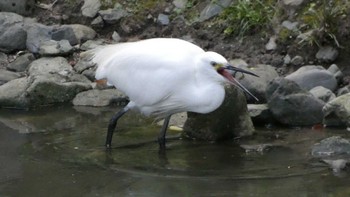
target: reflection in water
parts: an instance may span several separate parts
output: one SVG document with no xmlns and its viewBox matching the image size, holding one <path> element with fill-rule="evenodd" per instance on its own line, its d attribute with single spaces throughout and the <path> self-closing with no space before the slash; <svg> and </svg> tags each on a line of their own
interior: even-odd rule
<svg viewBox="0 0 350 197">
<path fill-rule="evenodd" d="M 242 139 L 238 142 L 228 142 L 217 144 L 186 140 L 179 137 L 179 133 L 169 132 L 170 139 L 167 144 L 167 151 L 161 155 L 158 151 L 158 144 L 156 140 L 159 129 L 152 121 L 131 113 L 126 115 L 120 122 L 118 126 L 120 132 L 115 135 L 114 148 L 108 153 L 103 147 L 107 124 L 111 115 L 118 109 L 104 108 L 74 107 L 50 107 L 50 108 L 28 111 L 0 110 L 0 196 L 281 196 L 281 194 L 292 196 L 348 196 L 350 192 L 349 185 L 350 181 L 348 176 L 336 177 L 325 165 L 310 157 L 310 147 L 318 140 L 326 137 L 327 133 L 323 131 L 301 130 L 281 130 L 267 131 L 260 129 L 254 139 Z M 238 144 L 256 144 L 267 143 L 274 145 L 269 151 L 246 153 Z M 272 138 L 270 133 L 278 134 L 281 138 Z"/>
</svg>

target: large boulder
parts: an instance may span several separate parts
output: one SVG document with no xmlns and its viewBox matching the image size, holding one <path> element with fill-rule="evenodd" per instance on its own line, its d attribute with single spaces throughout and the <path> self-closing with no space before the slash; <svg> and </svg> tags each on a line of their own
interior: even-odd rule
<svg viewBox="0 0 350 197">
<path fill-rule="evenodd" d="M 71 101 L 79 92 L 85 91 L 91 89 L 91 82 L 84 76 L 76 74 L 68 63 L 67 60 L 61 57 L 57 57 L 55 58 L 41 58 L 32 62 L 29 67 L 28 72 L 29 76 L 13 80 L 1 86 L 0 87 L 0 107 L 23 108 L 27 108 L 52 104 L 57 103 L 62 103 Z"/>
<path fill-rule="evenodd" d="M 236 77 L 239 81 L 245 87 L 255 96 L 259 99 L 259 103 L 266 103 L 265 91 L 268 84 L 268 83 L 279 76 L 275 69 L 272 66 L 263 64 L 259 64 L 251 67 L 249 67 L 246 65 L 238 65 L 236 66 L 247 70 L 249 70 L 254 73 L 258 75 L 260 77 L 256 77 L 251 75 L 246 75 L 248 74 L 242 75 L 241 73 L 237 73 L 235 77 Z M 248 101 L 252 101 L 250 102 L 256 101 L 252 98 L 248 97 Z"/>
<path fill-rule="evenodd" d="M 26 26 L 27 35 L 26 46 L 29 51 L 33 53 L 38 53 L 41 45 L 43 42 L 51 40 L 51 33 L 53 29 L 53 27 L 52 27 L 37 23 L 33 23 Z"/>
<path fill-rule="evenodd" d="M 304 89 L 309 90 L 317 86 L 322 86 L 334 92 L 337 87 L 337 80 L 334 75 L 334 74 L 320 66 L 316 66 L 310 65 L 312 66 L 305 66 L 300 68 L 296 71 L 286 77 L 286 79 L 292 80 L 293 81 L 299 85 L 300 87 Z"/>
<path fill-rule="evenodd" d="M 322 122 L 322 107 L 324 106 L 324 102 L 319 99 L 314 97 L 311 93 L 299 87 L 297 84 L 290 80 L 280 77 L 273 80 L 268 86 L 266 92 L 266 97 L 268 102 L 268 106 L 274 117 L 278 121 L 283 124 L 295 126 L 300 126 L 313 125 Z"/>
<path fill-rule="evenodd" d="M 184 128 L 184 132 L 188 137 L 203 140 L 211 141 L 215 141 L 227 139 L 231 139 L 236 136 L 243 136 L 252 135 L 254 131 L 254 127 L 250 117 L 247 110 L 247 104 L 246 99 L 242 91 L 235 87 L 231 86 L 226 87 L 226 95 L 222 105 L 216 110 L 208 114 L 188 113 L 188 118 L 185 123 Z"/>
<path fill-rule="evenodd" d="M 23 21 L 23 17 L 17 14 L 8 12 L 0 12 L 0 51 L 8 53 L 17 50 L 22 50 L 26 48 L 26 44 L 27 34 L 25 30 Z"/>
<path fill-rule="evenodd" d="M 323 122 L 325 126 L 346 126 L 350 128 L 350 93 L 349 93 L 342 95 L 332 100 L 325 104 L 322 111 L 324 116 Z"/>
</svg>

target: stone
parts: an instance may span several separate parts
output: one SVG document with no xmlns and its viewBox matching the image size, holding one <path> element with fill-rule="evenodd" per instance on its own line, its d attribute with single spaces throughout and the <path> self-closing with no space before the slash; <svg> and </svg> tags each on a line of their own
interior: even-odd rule
<svg viewBox="0 0 350 197">
<path fill-rule="evenodd" d="M 164 14 L 159 14 L 157 20 L 159 24 L 164 25 L 168 25 L 170 21 L 169 18 L 169 16 Z"/>
<path fill-rule="evenodd" d="M 345 126 L 350 127 L 350 93 L 349 93 L 342 95 L 326 103 L 322 110 L 323 112 L 323 124 L 326 126 Z"/>
<path fill-rule="evenodd" d="M 119 34 L 117 33 L 119 32 L 114 31 L 112 35 L 112 39 L 116 42 L 120 42 L 121 38 Z"/>
<path fill-rule="evenodd" d="M 62 57 L 52 57 L 54 58 L 48 57 L 44 57 L 34 61 L 29 65 L 29 69 L 28 71 L 29 75 L 43 75 L 55 73 L 60 73 L 64 72 L 71 73 L 73 72 L 73 69 L 66 59 Z"/>
<path fill-rule="evenodd" d="M 272 38 L 271 36 L 268 42 L 265 46 L 265 49 L 269 51 L 276 50 L 277 46 L 276 41 L 277 37 L 276 36 L 272 36 Z"/>
<path fill-rule="evenodd" d="M 186 136 L 197 139 L 201 140 L 212 141 L 226 140 L 231 139 L 234 137 L 243 136 L 247 136 L 252 135 L 254 131 L 254 127 L 248 113 L 247 109 L 247 105 L 245 97 L 243 93 L 235 87 L 231 86 L 226 87 L 226 92 L 225 99 L 220 107 L 214 111 L 210 113 L 206 114 L 201 114 L 188 112 L 188 117 L 186 121 L 183 129 Z"/>
<path fill-rule="evenodd" d="M 103 21 L 104 21 L 109 24 L 114 24 L 118 22 L 119 22 L 119 20 L 127 16 L 128 16 L 128 12 L 122 8 L 115 8 L 117 9 L 113 9 L 101 10 L 98 12 L 101 17 L 102 17 Z"/>
<path fill-rule="evenodd" d="M 290 62 L 292 65 L 297 66 L 301 66 L 303 64 L 304 60 L 304 58 L 300 56 L 296 55 L 298 56 L 293 57 Z"/>
<path fill-rule="evenodd" d="M 241 73 L 237 73 L 236 75 L 236 79 L 245 87 L 255 96 L 258 98 L 260 103 L 262 103 L 266 102 L 265 92 L 268 84 L 270 82 L 274 79 L 279 76 L 275 68 L 269 65 L 264 64 L 260 64 L 253 66 L 247 67 L 249 66 L 244 66 L 244 64 L 240 65 L 242 66 L 238 65 L 236 66 L 250 71 L 258 75 L 260 77 L 257 77 L 249 75 L 242 75 Z M 248 95 L 248 102 L 255 102 L 255 101 L 252 97 L 251 99 Z"/>
<path fill-rule="evenodd" d="M 323 118 L 322 113 L 322 107 L 324 106 L 324 102 L 316 98 L 309 92 L 301 88 L 294 82 L 284 78 L 280 77 L 275 79 L 269 83 L 266 89 L 266 93 L 267 103 L 270 110 L 274 118 L 279 122 L 286 125 L 295 126 L 308 126 L 321 123 Z"/>
<path fill-rule="evenodd" d="M 23 17 L 17 14 L 8 12 L 0 12 L 0 51 L 7 53 L 12 52 L 16 50 L 22 50 L 26 48 L 26 44 L 27 34 L 24 28 Z"/>
<path fill-rule="evenodd" d="M 81 50 L 86 51 L 90 50 L 103 45 L 105 44 L 104 40 L 100 39 L 96 40 L 89 40 L 83 43 L 80 48 Z"/>
<path fill-rule="evenodd" d="M 37 23 L 33 23 L 35 24 L 28 25 L 27 29 L 26 27 L 27 35 L 26 46 L 29 51 L 33 53 L 38 53 L 40 47 L 43 42 L 51 40 L 51 33 L 53 29 L 53 27 L 51 27 Z"/>
<path fill-rule="evenodd" d="M 101 16 L 97 16 L 91 23 L 91 26 L 95 28 L 103 28 L 104 26 L 104 22 L 102 17 Z"/>
<path fill-rule="evenodd" d="M 10 81 L 21 77 L 22 76 L 18 73 L 17 73 L 3 69 L 0 69 L 0 85 L 2 85 Z"/>
<path fill-rule="evenodd" d="M 64 40 L 68 40 L 71 45 L 73 46 L 77 44 L 79 44 L 91 39 L 95 38 L 96 34 L 96 32 L 91 28 L 87 26 L 79 24 L 71 24 L 67 25 L 63 25 L 59 27 L 54 29 L 52 32 L 52 39 L 57 41 Z"/>
<path fill-rule="evenodd" d="M 25 54 L 18 56 L 14 61 L 9 64 L 8 63 L 7 69 L 17 72 L 21 72 L 26 71 L 30 63 L 36 59 L 32 53 L 25 53 Z"/>
<path fill-rule="evenodd" d="M 82 7 L 81 6 L 82 15 L 86 17 L 92 18 L 96 16 L 99 10 L 100 10 L 101 4 L 100 0 L 84 0 L 84 3 Z"/>
<path fill-rule="evenodd" d="M 32 14 L 36 8 L 36 0 L 1 0 L 0 3 L 0 12 L 13 12 L 22 15 L 27 16 Z"/>
<path fill-rule="evenodd" d="M 294 6 L 298 6 L 302 4 L 304 1 L 305 0 L 284 0 L 282 1 L 284 5 Z"/>
<path fill-rule="evenodd" d="M 298 27 L 299 23 L 297 22 L 293 22 L 286 20 L 282 22 L 282 26 L 289 30 L 294 31 L 298 30 Z"/>
<path fill-rule="evenodd" d="M 263 125 L 272 123 L 276 122 L 273 117 L 271 112 L 269 109 L 267 104 L 248 104 L 248 106 L 247 106 L 249 114 L 255 126 L 256 125 Z"/>
<path fill-rule="evenodd" d="M 335 78 L 336 78 L 338 82 L 341 82 L 344 76 L 344 75 L 337 65 L 336 64 L 332 64 L 327 70 L 331 73 L 332 73 Z"/>
<path fill-rule="evenodd" d="M 80 92 L 85 91 L 91 89 L 91 85 L 88 83 L 77 81 L 73 81 L 69 78 L 62 76 L 58 74 L 50 74 L 48 75 L 44 75 L 30 76 L 31 83 L 29 87 L 27 88 L 25 92 L 29 107 L 32 107 L 50 105 L 56 103 L 64 103 L 69 102 Z"/>
<path fill-rule="evenodd" d="M 63 40 L 57 41 L 53 40 L 49 40 L 49 41 L 42 42 L 39 49 L 39 54 L 43 56 L 53 56 L 66 55 L 72 52 L 73 52 L 73 48 L 70 44 L 68 40 Z"/>
<path fill-rule="evenodd" d="M 346 139 L 339 136 L 333 136 L 322 140 L 318 143 L 314 144 L 311 151 L 312 156 L 317 157 L 326 157 L 344 155 L 350 156 L 350 144 L 349 140 Z"/>
<path fill-rule="evenodd" d="M 200 12 L 199 21 L 202 22 L 212 18 L 212 17 L 216 16 L 223 11 L 223 9 L 229 6 L 233 1 L 234 0 L 220 0 L 216 1 L 210 1 L 210 3 Z"/>
<path fill-rule="evenodd" d="M 333 47 L 329 46 L 324 46 L 326 47 L 321 47 L 317 53 L 316 56 L 317 59 L 322 62 L 334 62 L 338 56 L 339 53 L 337 49 Z"/>
<path fill-rule="evenodd" d="M 175 7 L 179 9 L 183 9 L 186 8 L 188 1 L 189 0 L 175 0 L 172 2 Z"/>
<path fill-rule="evenodd" d="M 124 103 L 128 102 L 128 98 L 124 94 L 119 91 L 115 89 L 108 89 L 102 90 L 92 89 L 94 90 L 90 90 L 82 92 L 76 95 L 72 102 L 73 102 L 73 105 L 78 106 L 92 106 L 96 107 L 107 106 L 113 104 Z"/>
<path fill-rule="evenodd" d="M 1 86 L 0 87 L 0 108 L 26 108 L 28 105 L 28 101 L 25 96 L 25 91 L 28 87 L 30 83 L 28 78 L 24 77 L 22 77 L 11 81 Z"/>
<path fill-rule="evenodd" d="M 313 88 L 310 91 L 311 94 L 315 97 L 325 102 L 328 102 L 334 99 L 335 98 L 336 98 L 335 94 L 330 90 L 326 88 L 325 88 L 322 86 L 317 86 Z"/>
<path fill-rule="evenodd" d="M 291 80 L 298 84 L 301 88 L 308 90 L 309 90 L 317 86 L 322 86 L 333 91 L 335 91 L 337 87 L 337 81 L 333 74 L 330 72 L 326 70 L 321 66 L 318 66 L 311 65 L 307 66 L 304 66 L 300 68 L 296 71 L 286 76 L 286 79 Z"/>
</svg>

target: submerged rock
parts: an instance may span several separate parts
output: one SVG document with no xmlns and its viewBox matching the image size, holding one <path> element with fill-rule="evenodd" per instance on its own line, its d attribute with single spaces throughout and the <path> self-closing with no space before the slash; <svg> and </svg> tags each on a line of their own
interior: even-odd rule
<svg viewBox="0 0 350 197">
<path fill-rule="evenodd" d="M 243 136 L 252 135 L 254 131 L 254 127 L 251 119 L 247 110 L 247 106 L 246 99 L 242 91 L 234 87 L 230 86 L 226 88 L 226 95 L 222 105 L 217 109 L 211 113 L 207 114 L 188 113 L 188 118 L 184 126 L 184 132 L 188 137 L 203 140 L 211 141 L 215 141 L 227 139 L 231 139 L 236 136 Z"/>
<path fill-rule="evenodd" d="M 323 157 L 340 156 L 344 155 L 348 157 L 350 156 L 350 141 L 339 136 L 334 136 L 324 139 L 318 143 L 315 144 L 312 148 L 311 152 L 312 156 L 317 157 Z"/>
</svg>

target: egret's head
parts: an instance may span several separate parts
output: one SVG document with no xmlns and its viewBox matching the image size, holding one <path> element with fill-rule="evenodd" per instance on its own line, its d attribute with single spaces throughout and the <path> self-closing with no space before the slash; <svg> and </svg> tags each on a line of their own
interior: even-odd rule
<svg viewBox="0 0 350 197">
<path fill-rule="evenodd" d="M 255 99 L 258 100 L 255 96 L 251 93 L 241 84 L 236 80 L 233 76 L 234 73 L 239 72 L 251 75 L 258 77 L 259 76 L 249 71 L 245 70 L 241 68 L 235 67 L 229 64 L 225 58 L 219 54 L 218 54 L 214 52 L 206 52 L 208 57 L 209 57 L 209 64 L 222 76 L 230 83 L 237 86 L 245 92 L 251 96 Z"/>
</svg>

